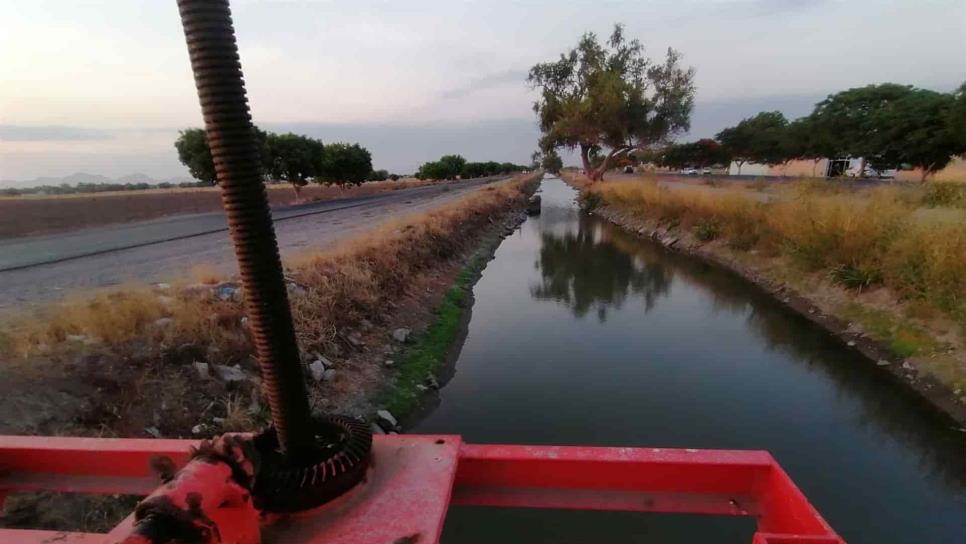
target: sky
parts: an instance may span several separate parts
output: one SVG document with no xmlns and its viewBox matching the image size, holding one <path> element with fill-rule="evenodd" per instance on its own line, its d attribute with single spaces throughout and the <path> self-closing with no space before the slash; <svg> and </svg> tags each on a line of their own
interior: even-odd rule
<svg viewBox="0 0 966 544">
<path fill-rule="evenodd" d="M 706 137 L 757 112 L 778 109 L 793 118 L 804 114 L 829 93 L 860 85 L 890 81 L 949 92 L 966 79 L 966 1 L 778 0 L 481 1 L 439 0 L 429 1 L 233 0 L 232 9 L 254 122 L 265 130 L 301 132 L 329 141 L 357 141 L 372 150 L 375 167 L 405 173 L 445 153 L 459 153 L 470 159 L 527 162 L 539 136 L 531 106 L 536 94 L 525 84 L 528 69 L 573 47 L 583 31 L 606 36 L 617 21 L 625 24 L 627 35 L 641 39 L 650 55 L 659 59 L 668 46 L 678 49 L 696 70 L 696 106 L 687 140 Z M 0 180 L 24 180 L 42 176 L 63 176 L 79 171 L 115 177 L 136 172 L 159 178 L 188 176 L 172 148 L 178 129 L 202 124 L 175 0 L 0 0 Z"/>
</svg>

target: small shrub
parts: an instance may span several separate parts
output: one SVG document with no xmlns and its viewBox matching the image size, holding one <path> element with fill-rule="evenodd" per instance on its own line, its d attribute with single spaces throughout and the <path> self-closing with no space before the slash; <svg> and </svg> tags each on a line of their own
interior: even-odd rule
<svg viewBox="0 0 966 544">
<path fill-rule="evenodd" d="M 721 227 L 715 220 L 700 220 L 695 226 L 694 232 L 697 238 L 702 241 L 710 241 L 718 238 L 721 233 Z"/>
<path fill-rule="evenodd" d="M 860 290 L 866 288 L 881 281 L 881 275 L 878 270 L 863 267 L 852 264 L 842 264 L 832 268 L 829 274 L 832 279 L 846 287 Z"/>
<path fill-rule="evenodd" d="M 929 207 L 953 207 L 966 208 L 966 184 L 962 183 L 944 182 L 932 182 L 927 184 L 925 193 L 922 197 L 922 204 Z"/>
<path fill-rule="evenodd" d="M 598 208 L 603 202 L 603 197 L 598 191 L 586 191 L 580 195 L 578 202 L 580 209 L 586 212 L 591 212 Z"/>
</svg>

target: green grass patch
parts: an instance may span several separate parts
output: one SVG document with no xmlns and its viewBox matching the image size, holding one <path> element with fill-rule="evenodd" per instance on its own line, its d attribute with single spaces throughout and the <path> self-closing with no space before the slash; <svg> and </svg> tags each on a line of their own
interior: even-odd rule
<svg viewBox="0 0 966 544">
<path fill-rule="evenodd" d="M 408 414 L 418 403 L 423 393 L 418 386 L 426 384 L 427 377 L 435 374 L 444 364 L 449 352 L 460 333 L 463 317 L 468 308 L 472 287 L 493 251 L 502 239 L 499 235 L 485 242 L 483 248 L 472 256 L 457 276 L 453 286 L 448 289 L 441 302 L 434 311 L 434 319 L 426 330 L 416 335 L 412 344 L 404 349 L 397 364 L 395 376 L 384 392 L 381 404 L 398 417 Z"/>
<path fill-rule="evenodd" d="M 878 340 L 886 342 L 894 353 L 901 357 L 908 357 L 916 355 L 927 355 L 941 351 L 945 346 L 933 338 L 921 327 L 910 321 L 883 310 L 873 309 L 854 303 L 849 303 L 842 308 L 841 315 L 846 319 L 860 324 L 867 334 Z"/>
</svg>

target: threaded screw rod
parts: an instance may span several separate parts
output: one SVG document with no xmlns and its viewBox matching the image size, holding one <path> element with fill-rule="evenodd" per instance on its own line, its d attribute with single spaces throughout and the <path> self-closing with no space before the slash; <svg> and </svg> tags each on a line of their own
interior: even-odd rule
<svg viewBox="0 0 966 544">
<path fill-rule="evenodd" d="M 315 441 L 310 425 L 310 412 L 277 244 L 264 185 L 260 177 L 258 149 L 248 104 L 228 0 L 177 0 L 213 160 L 244 289 L 246 307 L 262 378 L 280 446 L 292 464 L 312 463 Z"/>
</svg>

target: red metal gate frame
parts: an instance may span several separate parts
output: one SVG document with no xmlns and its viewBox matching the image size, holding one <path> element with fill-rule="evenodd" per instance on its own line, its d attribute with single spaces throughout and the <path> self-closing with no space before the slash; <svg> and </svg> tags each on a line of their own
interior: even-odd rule
<svg viewBox="0 0 966 544">
<path fill-rule="evenodd" d="M 438 542 L 449 504 L 459 505 L 706 514 L 755 517 L 758 527 L 751 544 L 844 544 L 767 451 L 756 451 L 497 445 L 464 444 L 459 436 L 394 435 L 374 437 L 373 466 L 366 481 L 348 494 L 316 510 L 276 520 L 262 529 L 263 542 L 383 544 L 411 541 Z M 169 456 L 179 467 L 188 461 L 189 449 L 198 441 L 158 439 L 113 439 L 0 436 L 0 508 L 7 493 L 44 490 L 75 493 L 148 495 L 159 483 L 148 466 L 154 456 Z M 31 530 L 0 529 L 0 543 L 33 544 L 45 542 L 96 544 L 114 542 L 129 531 L 134 519 L 129 516 L 108 534 Z"/>
</svg>

